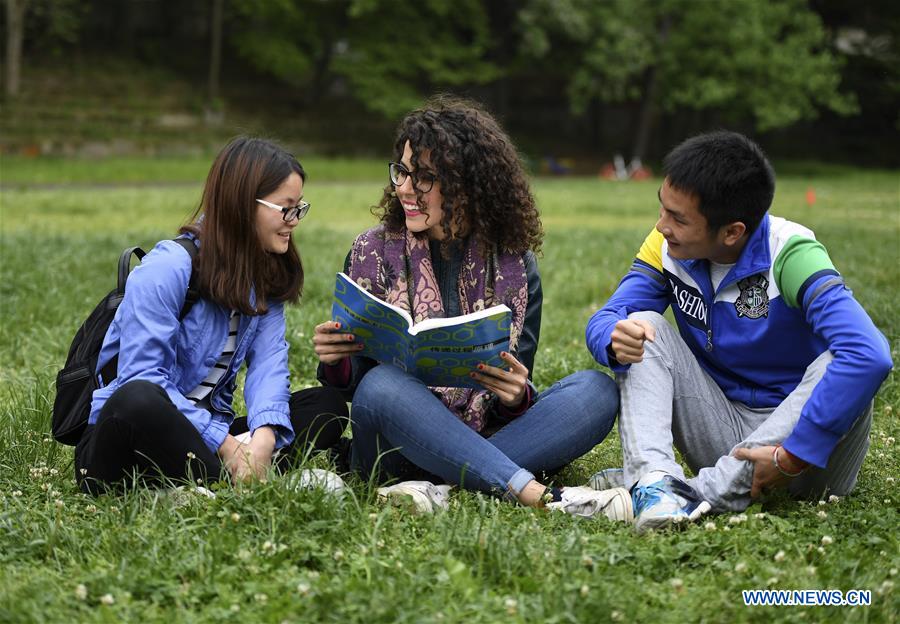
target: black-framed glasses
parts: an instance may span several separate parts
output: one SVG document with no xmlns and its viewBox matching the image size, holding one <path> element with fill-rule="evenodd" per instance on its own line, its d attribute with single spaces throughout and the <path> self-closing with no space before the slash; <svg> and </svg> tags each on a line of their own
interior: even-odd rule
<svg viewBox="0 0 900 624">
<path fill-rule="evenodd" d="M 432 189 L 437 176 L 432 171 L 424 170 L 415 173 L 411 173 L 402 163 L 389 162 L 389 176 L 392 184 L 396 187 L 402 186 L 408 178 L 412 178 L 415 189 L 422 193 L 427 193 Z"/>
<path fill-rule="evenodd" d="M 302 200 L 295 206 L 291 207 L 284 207 L 267 201 L 262 199 L 257 199 L 256 201 L 266 206 L 281 212 L 282 214 L 283 221 L 289 222 L 295 219 L 299 220 L 304 218 L 310 209 L 310 203 Z"/>
</svg>

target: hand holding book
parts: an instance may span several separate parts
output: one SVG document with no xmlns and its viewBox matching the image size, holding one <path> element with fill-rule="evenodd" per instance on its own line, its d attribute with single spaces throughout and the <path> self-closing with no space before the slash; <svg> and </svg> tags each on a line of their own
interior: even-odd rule
<svg viewBox="0 0 900 624">
<path fill-rule="evenodd" d="M 529 370 L 522 364 L 509 352 L 503 351 L 500 356 L 509 366 L 509 370 L 484 364 L 479 364 L 477 372 L 473 371 L 469 376 L 481 384 L 483 388 L 494 393 L 503 405 L 510 407 L 517 407 L 521 404 L 526 392 Z"/>
<path fill-rule="evenodd" d="M 345 358 L 358 353 L 364 348 L 362 342 L 356 340 L 356 336 L 352 333 L 340 333 L 341 323 L 333 321 L 330 321 L 316 325 L 313 338 L 314 350 L 320 361 L 327 365 L 335 365 Z"/>
<path fill-rule="evenodd" d="M 332 329 L 322 327 L 322 334 L 330 333 L 331 337 L 315 336 L 316 351 L 321 361 L 331 360 L 336 363 L 349 354 L 365 355 L 383 363 L 394 364 L 432 386 L 447 386 L 481 388 L 482 384 L 470 375 L 481 364 L 500 371 L 507 363 L 500 354 L 509 350 L 511 312 L 505 304 L 453 318 L 430 318 L 414 324 L 407 311 L 378 299 L 344 274 L 338 273 L 331 316 L 336 324 Z M 506 392 L 512 392 L 509 379 L 490 374 Z M 362 344 L 354 350 L 348 347 L 354 342 Z M 338 326 L 344 333 L 333 333 Z"/>
</svg>

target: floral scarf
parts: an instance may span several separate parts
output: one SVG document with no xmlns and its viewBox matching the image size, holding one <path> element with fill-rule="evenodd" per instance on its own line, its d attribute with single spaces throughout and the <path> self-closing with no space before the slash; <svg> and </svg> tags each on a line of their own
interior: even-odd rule
<svg viewBox="0 0 900 624">
<path fill-rule="evenodd" d="M 377 297 L 409 312 L 415 324 L 429 318 L 444 317 L 444 307 L 432 264 L 429 242 L 427 236 L 417 236 L 404 228 L 398 231 L 390 230 L 381 225 L 359 235 L 352 246 L 349 271 L 351 279 Z M 514 350 L 523 327 L 528 297 L 524 255 L 493 252 L 487 259 L 479 252 L 474 237 L 464 243 L 463 258 L 457 285 L 461 314 L 466 314 L 504 303 L 512 310 L 510 350 Z M 492 396 L 488 391 L 467 388 L 433 387 L 433 391 L 449 409 L 475 431 L 482 431 Z"/>
</svg>

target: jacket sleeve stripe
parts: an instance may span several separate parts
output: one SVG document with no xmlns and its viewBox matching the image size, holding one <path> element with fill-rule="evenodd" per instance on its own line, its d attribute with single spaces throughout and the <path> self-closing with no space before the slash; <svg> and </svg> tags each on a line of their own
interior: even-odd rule
<svg viewBox="0 0 900 624">
<path fill-rule="evenodd" d="M 835 269 L 822 269 L 810 275 L 801 285 L 797 292 L 796 301 L 798 307 L 802 306 L 807 290 L 819 279 L 827 275 L 833 275 L 839 277 L 841 276 Z"/>
<path fill-rule="evenodd" d="M 657 271 L 650 267 L 645 263 L 638 259 L 636 259 L 631 268 L 632 271 L 641 273 L 651 278 L 664 287 L 668 285 L 664 277 Z"/>
</svg>

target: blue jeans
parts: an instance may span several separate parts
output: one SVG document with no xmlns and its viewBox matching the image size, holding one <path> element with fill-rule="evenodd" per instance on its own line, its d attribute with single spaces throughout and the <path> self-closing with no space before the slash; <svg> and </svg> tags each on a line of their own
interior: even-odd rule
<svg viewBox="0 0 900 624">
<path fill-rule="evenodd" d="M 589 451 L 606 437 L 613 425 L 618 408 L 618 392 L 613 379 L 595 370 L 580 371 L 561 380 L 539 395 L 528 410 L 488 438 L 483 437 L 455 416 L 421 381 L 391 365 L 378 365 L 365 375 L 354 394 L 351 413 L 353 435 L 351 461 L 353 468 L 365 478 L 375 472 L 378 479 L 414 477 L 424 472 L 469 489 L 514 496 L 538 473 L 557 470 Z"/>
</svg>

